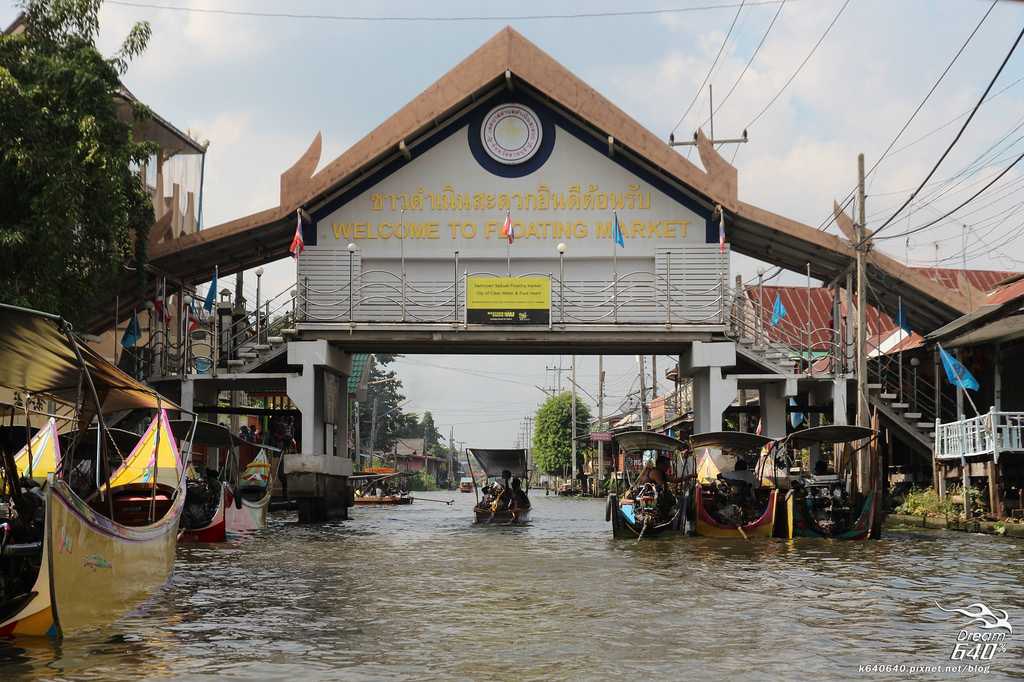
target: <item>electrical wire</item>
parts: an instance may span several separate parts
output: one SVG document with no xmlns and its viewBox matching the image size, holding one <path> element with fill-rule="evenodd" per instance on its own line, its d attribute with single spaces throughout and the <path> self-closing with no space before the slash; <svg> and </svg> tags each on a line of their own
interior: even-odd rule
<svg viewBox="0 0 1024 682">
<path fill-rule="evenodd" d="M 701 84 L 697 89 L 692 100 L 673 128 L 672 133 L 676 131 L 690 112 L 710 78 L 726 46 L 738 19 L 743 9 L 746 0 L 743 0 L 740 4 L 735 15 L 723 40 L 722 44 Z"/>
<path fill-rule="evenodd" d="M 524 15 L 474 15 L 452 16 L 390 16 L 322 14 L 241 10 L 161 4 L 128 0 L 106 0 L 108 4 L 135 8 L 164 10 L 189 13 L 252 17 L 339 21 L 348 22 L 386 22 L 390 23 L 417 22 L 442 23 L 447 22 L 565 20 L 667 15 L 719 10 L 747 6 L 775 5 L 786 0 L 744 0 L 738 3 L 734 2 L 670 8 L 659 8 L 644 10 L 625 10 L 593 12 L 532 14 Z"/>
<path fill-rule="evenodd" d="M 769 101 L 765 106 L 744 128 L 750 129 L 768 110 L 783 93 L 799 74 L 827 37 L 834 26 L 849 4 L 850 0 L 845 0 L 841 7 L 827 27 L 825 31 L 818 40 L 804 59 L 778 92 Z"/>
<path fill-rule="evenodd" d="M 1017 48 L 1024 35 L 1024 29 L 1022 29 L 980 98 L 954 138 L 915 191 L 907 199 L 870 237 L 875 238 L 878 234 L 894 221 L 936 172 L 941 164 L 959 141 L 976 114 L 981 105 Z M 865 237 L 857 243 L 858 248 L 867 237 Z M 908 232 L 900 236 L 912 233 Z"/>
<path fill-rule="evenodd" d="M 760 41 L 743 68 L 741 72 L 726 94 L 713 110 L 711 116 L 705 120 L 702 126 L 707 125 L 715 114 L 724 106 L 738 86 L 747 71 L 752 64 L 780 15 L 785 5 L 786 0 L 783 0 L 779 5 L 770 23 L 762 36 Z M 740 144 L 736 144 L 737 150 Z M 734 151 L 733 161 L 736 153 Z"/>
</svg>

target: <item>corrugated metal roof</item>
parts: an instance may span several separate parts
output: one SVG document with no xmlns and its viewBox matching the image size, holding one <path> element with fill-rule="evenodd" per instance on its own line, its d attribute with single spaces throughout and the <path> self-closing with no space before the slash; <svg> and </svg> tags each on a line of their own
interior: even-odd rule
<svg viewBox="0 0 1024 682">
<path fill-rule="evenodd" d="M 358 353 L 352 355 L 352 370 L 348 380 L 348 385 L 347 390 L 350 395 L 357 393 L 360 384 L 366 380 L 369 369 L 371 355 L 367 353 Z"/>
<path fill-rule="evenodd" d="M 959 291 L 959 278 L 962 274 L 971 286 L 982 291 L 990 291 L 1003 281 L 1018 274 L 1010 271 L 978 270 L 971 269 L 967 270 L 929 267 L 914 267 L 913 269 L 944 286 L 954 291 Z"/>
<path fill-rule="evenodd" d="M 821 287 L 775 286 L 747 287 L 747 294 L 755 311 L 759 310 L 766 336 L 773 341 L 789 345 L 806 346 L 807 323 L 810 322 L 812 344 L 816 348 L 825 346 L 832 338 L 830 331 L 832 327 L 833 289 Z M 866 313 L 868 331 L 871 336 L 876 336 L 896 327 L 893 319 L 873 306 L 868 306 Z M 773 306 L 777 295 L 786 309 L 786 314 L 776 327 L 771 324 Z M 845 315 L 845 296 L 841 295 L 840 312 Z"/>
</svg>

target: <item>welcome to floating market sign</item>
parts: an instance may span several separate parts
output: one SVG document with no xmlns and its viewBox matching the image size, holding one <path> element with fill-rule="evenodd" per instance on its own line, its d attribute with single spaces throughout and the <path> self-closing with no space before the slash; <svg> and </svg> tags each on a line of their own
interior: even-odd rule
<svg viewBox="0 0 1024 682">
<path fill-rule="evenodd" d="M 463 259 L 505 259 L 507 242 L 500 232 L 507 213 L 515 231 L 511 259 L 558 259 L 557 244 L 565 242 L 568 258 L 611 257 L 613 212 L 618 214 L 626 244 L 617 255 L 628 258 L 652 258 L 657 250 L 706 243 L 705 218 L 562 127 L 539 106 L 513 102 L 496 105 L 469 119 L 466 125 L 318 220 L 316 249 L 339 251 L 354 243 L 361 259 L 451 258 L 456 250 Z"/>
</svg>

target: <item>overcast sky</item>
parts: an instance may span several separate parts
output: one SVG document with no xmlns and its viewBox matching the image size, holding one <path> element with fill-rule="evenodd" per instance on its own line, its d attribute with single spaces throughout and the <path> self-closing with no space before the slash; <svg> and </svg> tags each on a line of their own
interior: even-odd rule
<svg viewBox="0 0 1024 682">
<path fill-rule="evenodd" d="M 613 18 L 375 22 L 233 16 L 107 4 L 103 7 L 101 47 L 109 54 L 134 20 L 150 20 L 154 34 L 148 52 L 132 66 L 124 81 L 137 96 L 170 121 L 208 140 L 203 224 L 209 226 L 278 204 L 279 174 L 296 160 L 319 130 L 325 136 L 321 165 L 330 161 L 509 23 L 652 131 L 666 137 L 699 90 L 736 14 L 736 8 Z M 855 183 L 857 152 L 865 152 L 870 167 L 913 111 L 990 5 L 980 0 L 850 0 L 832 30 L 793 82 L 756 122 L 750 123 L 791 77 L 843 5 L 842 0 L 788 0 L 750 68 L 714 119 L 717 136 L 733 136 L 749 125 L 750 144 L 723 150 L 739 169 L 740 199 L 817 227 L 828 216 L 833 198 L 843 198 Z M 454 424 L 457 439 L 486 446 L 513 445 L 523 416 L 530 414 L 555 376 L 544 367 L 559 365 L 559 357 L 483 357 L 425 356 L 398 365 L 412 411 L 431 410 L 442 432 Z M 922 180 L 964 120 L 951 120 L 971 109 L 1011 45 L 1024 20 L 1021 4 L 1000 3 L 869 183 L 869 228 L 888 216 Z M 960 267 L 965 223 L 969 267 L 1015 270 L 1021 266 L 1019 205 L 1013 197 L 1022 177 L 1017 166 L 986 194 L 953 218 L 910 238 L 881 241 L 877 247 L 912 264 Z M 931 202 L 900 218 L 889 233 L 935 218 L 973 194 L 1020 154 L 1024 105 L 1023 82 L 985 104 L 926 190 Z M 298 14 L 437 17 L 547 14 L 703 6 L 727 2 L 637 0 L 485 2 L 330 2 L 319 0 L 153 0 L 152 4 Z M 742 9 L 710 80 L 720 103 L 763 36 L 779 6 L 753 3 Z M 609 410 L 637 387 L 634 357 L 608 359 Z M 708 117 L 706 89 L 677 129 L 684 138 Z M 276 293 L 295 275 L 289 259 L 267 267 L 267 286 Z M 996 93 L 1024 76 L 1024 54 L 1013 56 L 992 92 Z M 596 358 L 578 359 L 579 384 L 596 395 Z M 732 270 L 751 278 L 758 262 L 734 255 Z M 0 25 L 15 18 L 15 7 L 0 7 Z M 669 358 L 659 358 L 659 373 L 669 365 Z M 793 273 L 781 281 L 803 282 Z"/>
</svg>

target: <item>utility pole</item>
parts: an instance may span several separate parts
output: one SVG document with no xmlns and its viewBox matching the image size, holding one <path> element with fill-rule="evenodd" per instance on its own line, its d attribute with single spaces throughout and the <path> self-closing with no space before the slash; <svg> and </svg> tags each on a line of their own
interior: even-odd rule
<svg viewBox="0 0 1024 682">
<path fill-rule="evenodd" d="M 604 388 L 604 382 L 605 374 L 603 368 L 603 355 L 598 355 L 598 430 L 604 432 L 603 406 Z M 598 465 L 597 474 L 595 478 L 595 487 L 594 494 L 599 495 L 604 473 L 604 442 L 603 439 L 598 441 Z"/>
<path fill-rule="evenodd" d="M 376 396 L 373 402 L 371 414 L 371 424 L 369 438 L 369 454 L 371 467 L 373 464 L 373 455 L 375 444 L 376 427 L 378 407 L 378 399 Z"/>
<path fill-rule="evenodd" d="M 361 413 L 360 412 L 360 402 L 357 400 L 354 405 L 354 426 L 355 442 L 356 464 L 359 469 L 361 469 L 361 452 L 362 446 L 360 430 Z"/>
<path fill-rule="evenodd" d="M 856 235 L 857 240 L 856 251 L 857 320 L 856 331 L 856 367 L 857 385 L 856 390 L 857 398 L 856 421 L 858 426 L 867 427 L 869 424 L 867 376 L 866 339 L 866 301 L 865 290 L 866 284 L 865 255 L 868 248 L 866 222 L 864 153 L 858 154 L 858 217 Z M 865 492 L 868 487 L 867 448 L 861 448 L 857 454 L 857 473 L 858 491 Z"/>
<path fill-rule="evenodd" d="M 571 418 L 572 422 L 571 429 L 571 445 L 572 477 L 571 486 L 574 490 L 577 478 L 577 451 L 576 396 L 577 392 L 576 385 L 576 368 L 575 355 L 571 355 L 571 381 L 572 385 L 571 398 Z"/>
<path fill-rule="evenodd" d="M 453 452 L 455 447 L 454 434 L 454 427 L 450 425 L 450 432 L 447 451 L 448 451 L 448 469 L 449 489 L 452 489 L 451 485 L 454 480 L 453 457 Z"/>
<path fill-rule="evenodd" d="M 657 398 L 657 361 L 656 363 L 657 355 L 652 353 L 652 388 L 651 386 L 652 394 L 652 400 Z"/>
<path fill-rule="evenodd" d="M 645 356 L 641 354 L 638 357 L 640 368 L 639 367 L 640 390 L 640 420 L 641 430 L 646 431 L 647 429 L 646 412 L 646 394 L 644 358 Z"/>
</svg>

